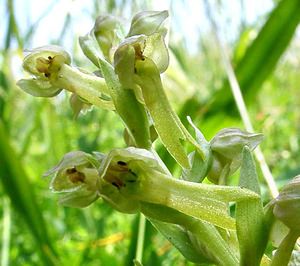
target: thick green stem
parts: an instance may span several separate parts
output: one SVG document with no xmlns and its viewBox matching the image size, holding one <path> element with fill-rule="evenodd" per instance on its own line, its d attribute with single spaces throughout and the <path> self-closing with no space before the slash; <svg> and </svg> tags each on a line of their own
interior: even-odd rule
<svg viewBox="0 0 300 266">
<path fill-rule="evenodd" d="M 292 230 L 290 230 L 286 237 L 283 239 L 272 260 L 271 265 L 272 266 L 284 266 L 288 265 L 290 258 L 296 242 L 299 236 L 299 232 L 296 232 Z"/>
<path fill-rule="evenodd" d="M 105 95 L 110 95 L 107 87 L 104 80 L 95 76 L 88 74 L 86 74 L 68 65 L 63 64 L 57 74 L 57 78 L 50 81 L 56 86 L 61 87 L 67 90 L 76 94 L 88 102 L 98 107 L 103 108 L 110 110 L 114 110 L 114 106 L 111 100 Z"/>
</svg>

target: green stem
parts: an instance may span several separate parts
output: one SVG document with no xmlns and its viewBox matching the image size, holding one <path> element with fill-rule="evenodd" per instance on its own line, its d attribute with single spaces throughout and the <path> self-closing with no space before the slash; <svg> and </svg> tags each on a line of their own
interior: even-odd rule
<svg viewBox="0 0 300 266">
<path fill-rule="evenodd" d="M 138 236 L 137 243 L 136 254 L 135 258 L 138 262 L 142 262 L 143 251 L 144 245 L 145 231 L 146 225 L 146 221 L 145 217 L 141 212 L 140 215 L 139 219 Z"/>
<path fill-rule="evenodd" d="M 63 64 L 57 74 L 57 78 L 51 81 L 53 85 L 64 88 L 65 89 L 76 94 L 88 102 L 98 107 L 110 110 L 114 110 L 114 106 L 111 100 L 107 95 L 110 95 L 107 87 L 104 80 L 95 76 L 88 74 L 86 74 L 68 65 Z"/>
<path fill-rule="evenodd" d="M 296 232 L 292 230 L 290 230 L 286 237 L 283 239 L 272 260 L 271 265 L 272 266 L 284 266 L 288 265 L 290 258 L 296 242 L 299 236 L 299 232 Z"/>
</svg>

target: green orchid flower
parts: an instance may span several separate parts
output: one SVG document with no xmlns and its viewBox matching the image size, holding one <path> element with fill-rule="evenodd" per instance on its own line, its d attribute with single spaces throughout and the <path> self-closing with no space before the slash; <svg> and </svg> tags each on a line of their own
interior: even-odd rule
<svg viewBox="0 0 300 266">
<path fill-rule="evenodd" d="M 56 193 L 60 193 L 59 203 L 62 205 L 72 207 L 77 207 L 81 208 L 89 205 L 93 202 L 98 199 L 99 196 L 96 187 L 98 177 L 99 179 L 97 168 L 104 157 L 100 152 L 93 156 L 89 154 L 79 151 L 75 151 L 66 154 L 60 162 L 54 167 L 45 173 L 44 176 L 53 176 L 49 186 L 51 190 Z"/>
<path fill-rule="evenodd" d="M 65 89 L 75 94 L 83 100 L 81 101 L 109 110 L 113 110 L 114 106 L 110 98 L 109 92 L 103 79 L 92 74 L 80 71 L 80 70 L 70 66 L 71 59 L 68 53 L 58 46 L 50 45 L 52 46 L 43 46 L 30 51 L 28 55 L 24 58 L 23 65 L 24 70 L 33 76 L 33 78 L 18 80 L 17 85 L 24 91 L 34 96 L 41 97 L 51 97 L 55 96 Z"/>
<path fill-rule="evenodd" d="M 99 169 L 99 177 L 97 184 L 98 193 L 107 201 L 117 209 L 124 212 L 136 212 L 143 208 L 143 203 L 150 203 L 157 204 L 171 208 L 185 214 L 227 229 L 235 229 L 235 221 L 228 213 L 228 203 L 232 201 L 240 201 L 259 198 L 257 194 L 249 190 L 238 187 L 220 186 L 201 184 L 175 179 L 169 176 L 160 164 L 155 155 L 146 150 L 131 147 L 124 149 L 116 149 L 111 151 L 103 161 Z"/>
</svg>

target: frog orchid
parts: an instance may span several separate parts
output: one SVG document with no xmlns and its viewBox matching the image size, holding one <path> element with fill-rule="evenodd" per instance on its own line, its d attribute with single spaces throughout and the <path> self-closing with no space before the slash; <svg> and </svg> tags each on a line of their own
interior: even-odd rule
<svg viewBox="0 0 300 266">
<path fill-rule="evenodd" d="M 25 71 L 29 73 L 32 77 L 27 79 L 22 79 L 17 82 L 17 85 L 24 91 L 36 97 L 52 97 L 57 95 L 64 89 L 74 94 L 84 103 L 97 106 L 106 109 L 111 110 L 115 109 L 109 95 L 106 85 L 103 79 L 98 77 L 93 74 L 81 71 L 76 68 L 71 66 L 71 58 L 69 54 L 59 46 L 53 45 L 44 46 L 28 51 L 23 61 L 23 67 Z"/>
</svg>

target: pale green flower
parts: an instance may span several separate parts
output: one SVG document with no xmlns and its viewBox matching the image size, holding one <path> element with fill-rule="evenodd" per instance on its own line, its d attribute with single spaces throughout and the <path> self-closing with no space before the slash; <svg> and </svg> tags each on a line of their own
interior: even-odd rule
<svg viewBox="0 0 300 266">
<path fill-rule="evenodd" d="M 50 188 L 53 192 L 60 193 L 59 203 L 65 206 L 76 207 L 86 207 L 96 200 L 99 196 L 97 192 L 96 186 L 98 178 L 99 178 L 97 168 L 104 156 L 98 152 L 95 156 L 79 151 L 75 151 L 66 154 L 60 162 L 54 167 L 45 173 L 44 176 L 53 176 L 50 184 Z"/>
<path fill-rule="evenodd" d="M 146 150 L 132 147 L 124 149 L 116 149 L 111 151 L 103 161 L 99 169 L 99 178 L 97 184 L 98 193 L 117 210 L 127 213 L 134 213 L 140 210 L 145 202 L 165 206 L 176 210 L 188 215 L 214 224 L 227 229 L 235 229 L 234 220 L 228 213 L 228 203 L 234 201 L 240 201 L 259 198 L 257 194 L 249 190 L 238 187 L 208 185 L 180 180 L 171 177 L 157 159 L 154 154 Z"/>
<path fill-rule="evenodd" d="M 28 55 L 24 58 L 23 69 L 33 76 L 32 78 L 18 80 L 17 85 L 24 91 L 34 96 L 41 97 L 52 97 L 58 94 L 63 88 L 75 94 L 85 103 L 91 104 L 109 110 L 113 110 L 114 106 L 110 98 L 110 95 L 104 80 L 90 73 L 84 72 L 71 66 L 70 67 L 71 59 L 68 53 L 59 46 L 51 45 L 37 48 L 33 50 L 29 51 Z"/>
</svg>

